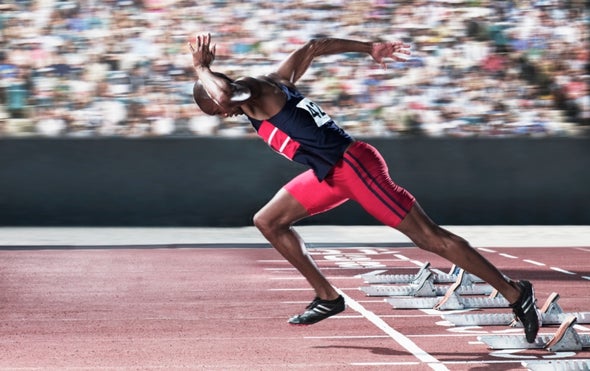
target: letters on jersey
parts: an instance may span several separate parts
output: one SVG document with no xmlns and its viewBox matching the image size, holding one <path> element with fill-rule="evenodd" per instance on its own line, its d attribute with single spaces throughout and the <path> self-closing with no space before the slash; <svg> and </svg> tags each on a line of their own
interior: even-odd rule
<svg viewBox="0 0 590 371">
<path fill-rule="evenodd" d="M 329 115 L 324 112 L 317 104 L 307 98 L 303 98 L 297 105 L 297 107 L 305 110 L 309 112 L 316 123 L 318 127 L 323 125 L 332 120 Z"/>
</svg>

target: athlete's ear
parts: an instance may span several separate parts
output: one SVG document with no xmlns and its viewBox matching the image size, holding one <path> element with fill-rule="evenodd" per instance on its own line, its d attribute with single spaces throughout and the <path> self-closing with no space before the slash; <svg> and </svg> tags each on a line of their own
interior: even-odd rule
<svg viewBox="0 0 590 371">
<path fill-rule="evenodd" d="M 235 103 L 242 103 L 246 101 L 252 96 L 250 88 L 242 84 L 235 82 L 231 84 L 232 90 L 232 95 L 230 99 L 230 102 Z"/>
</svg>

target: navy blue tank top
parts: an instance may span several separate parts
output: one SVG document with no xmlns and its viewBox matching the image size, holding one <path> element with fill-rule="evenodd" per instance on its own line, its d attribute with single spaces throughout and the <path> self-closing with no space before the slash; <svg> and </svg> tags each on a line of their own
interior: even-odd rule
<svg viewBox="0 0 590 371">
<path fill-rule="evenodd" d="M 336 124 L 319 106 L 296 90 L 279 83 L 280 88 L 287 94 L 287 100 L 282 110 L 268 120 L 257 120 L 248 116 L 248 118 L 258 134 L 273 149 L 291 160 L 310 167 L 320 181 L 328 175 L 333 167 L 342 157 L 347 148 L 354 139 Z"/>
</svg>

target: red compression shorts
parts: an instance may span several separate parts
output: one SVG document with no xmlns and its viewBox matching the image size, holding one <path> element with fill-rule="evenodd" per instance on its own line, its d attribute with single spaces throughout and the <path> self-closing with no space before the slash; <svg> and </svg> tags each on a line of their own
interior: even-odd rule
<svg viewBox="0 0 590 371">
<path fill-rule="evenodd" d="M 291 180 L 284 188 L 304 206 L 310 215 L 318 214 L 329 210 L 351 199 L 356 201 L 369 213 L 385 225 L 396 227 L 405 217 L 415 202 L 415 198 L 404 188 L 394 183 L 389 175 L 387 165 L 379 152 L 372 146 L 363 142 L 357 141 L 352 144 L 339 162 L 335 166 L 332 172 L 321 183 L 310 169 Z"/>
</svg>

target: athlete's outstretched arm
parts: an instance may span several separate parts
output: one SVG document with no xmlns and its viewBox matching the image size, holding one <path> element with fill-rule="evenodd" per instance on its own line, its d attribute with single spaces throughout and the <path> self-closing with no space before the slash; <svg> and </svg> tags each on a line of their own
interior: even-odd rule
<svg viewBox="0 0 590 371">
<path fill-rule="evenodd" d="M 289 55 L 289 57 L 280 64 L 275 74 L 284 79 L 294 83 L 300 79 L 307 70 L 315 58 L 324 55 L 352 52 L 363 53 L 369 54 L 376 62 L 384 65 L 383 58 L 390 58 L 397 61 L 404 61 L 406 59 L 395 54 L 401 54 L 410 55 L 410 45 L 400 41 L 392 42 L 365 42 L 353 40 L 332 38 L 322 38 L 320 39 L 312 39 Z"/>
</svg>

